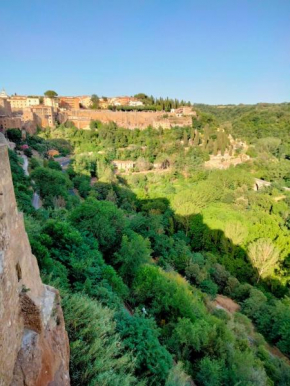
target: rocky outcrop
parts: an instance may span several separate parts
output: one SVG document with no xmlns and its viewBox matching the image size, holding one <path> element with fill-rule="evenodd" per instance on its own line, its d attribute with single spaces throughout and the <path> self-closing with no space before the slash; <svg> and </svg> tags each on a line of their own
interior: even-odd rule
<svg viewBox="0 0 290 386">
<path fill-rule="evenodd" d="M 69 363 L 69 346 L 58 291 L 53 288 L 42 283 L 36 258 L 32 254 L 28 238 L 24 226 L 23 216 L 17 210 L 6 144 L 0 142 L 0 386 L 70 386 L 68 367 Z"/>
</svg>

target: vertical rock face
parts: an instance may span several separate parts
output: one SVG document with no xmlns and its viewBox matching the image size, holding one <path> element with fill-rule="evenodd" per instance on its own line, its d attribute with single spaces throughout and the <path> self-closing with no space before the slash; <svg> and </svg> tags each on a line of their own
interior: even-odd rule
<svg viewBox="0 0 290 386">
<path fill-rule="evenodd" d="M 7 148 L 5 144 L 0 144 L 0 386 L 69 386 L 69 346 L 58 291 L 53 288 L 42 283 L 36 258 L 32 254 L 28 238 L 24 228 L 23 215 L 18 212 L 13 187 Z"/>
</svg>

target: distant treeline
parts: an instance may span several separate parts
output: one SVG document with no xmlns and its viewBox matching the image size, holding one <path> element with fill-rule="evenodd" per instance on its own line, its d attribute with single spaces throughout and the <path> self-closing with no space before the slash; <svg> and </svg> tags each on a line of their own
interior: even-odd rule
<svg viewBox="0 0 290 386">
<path fill-rule="evenodd" d="M 191 106 L 191 102 L 187 102 L 183 100 L 174 99 L 166 98 L 155 98 L 152 96 L 147 96 L 147 95 L 143 93 L 139 93 L 139 94 L 134 95 L 134 97 L 141 101 L 142 101 L 145 106 L 155 106 L 158 110 L 162 110 L 169 111 L 173 109 L 177 108 L 181 106 Z"/>
<path fill-rule="evenodd" d="M 164 98 L 155 98 L 152 96 L 148 96 L 143 93 L 140 93 L 133 96 L 144 104 L 141 106 L 115 106 L 111 105 L 107 108 L 114 111 L 163 111 L 170 112 L 172 108 L 173 110 L 181 106 L 191 106 L 191 102 L 187 102 L 183 100 Z"/>
<path fill-rule="evenodd" d="M 109 110 L 116 111 L 160 111 L 164 110 L 159 106 L 151 105 L 144 106 L 146 105 L 140 106 L 133 106 L 123 105 L 119 106 L 109 105 L 108 108 Z"/>
</svg>

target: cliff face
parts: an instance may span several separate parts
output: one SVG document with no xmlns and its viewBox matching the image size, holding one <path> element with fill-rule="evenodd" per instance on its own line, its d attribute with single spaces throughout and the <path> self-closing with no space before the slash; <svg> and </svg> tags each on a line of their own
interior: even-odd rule
<svg viewBox="0 0 290 386">
<path fill-rule="evenodd" d="M 36 259 L 32 254 L 28 238 L 24 227 L 23 216 L 17 209 L 12 180 L 8 155 L 7 146 L 0 143 L 0 386 L 69 386 L 69 346 L 58 292 L 52 287 L 44 285 L 41 280 Z"/>
<path fill-rule="evenodd" d="M 77 128 L 83 128 L 88 127 L 92 119 L 99 120 L 104 123 L 114 122 L 119 126 L 131 129 L 139 128 L 144 129 L 150 125 L 156 128 L 160 126 L 167 128 L 174 126 L 184 126 L 192 124 L 192 119 L 190 116 L 178 117 L 169 115 L 168 118 L 163 118 L 165 112 L 143 112 L 129 111 L 129 112 L 105 110 L 92 110 L 80 109 L 78 110 L 70 110 L 60 113 L 58 119 L 62 122 L 68 120 L 74 123 Z"/>
</svg>

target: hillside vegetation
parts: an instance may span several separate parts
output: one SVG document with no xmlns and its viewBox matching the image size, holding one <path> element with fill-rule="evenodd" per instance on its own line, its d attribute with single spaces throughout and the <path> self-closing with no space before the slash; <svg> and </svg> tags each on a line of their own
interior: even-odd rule
<svg viewBox="0 0 290 386">
<path fill-rule="evenodd" d="M 193 119 L 191 127 L 164 129 L 127 130 L 110 123 L 91 122 L 91 131 L 80 131 L 68 124 L 27 137 L 30 176 L 26 178 L 21 167 L 21 159 L 13 152 L 9 152 L 16 195 L 20 209 L 24 212 L 27 232 L 44 279 L 60 289 L 62 295 L 65 318 L 71 346 L 71 362 L 70 366 L 72 385 L 145 385 L 188 386 L 193 384 L 205 386 L 234 385 L 249 386 L 290 385 L 290 299 L 289 295 L 290 267 L 290 192 L 285 188 L 290 187 L 290 104 L 277 105 L 231 106 L 227 107 L 196 105 L 197 117 Z M 203 165 L 212 157 L 238 157 L 242 154 L 250 156 L 246 161 L 225 170 L 208 170 Z M 240 306 L 236 313 L 215 306 L 218 293 L 232 299 Z M 52 148 L 71 158 L 70 165 L 62 170 L 61 162 L 46 158 L 47 151 Z M 129 170 L 116 170 L 113 160 L 131 160 L 135 165 Z M 31 204 L 33 190 L 40 194 L 42 207 L 36 211 Z M 270 186 L 254 191 L 256 177 L 272 182 Z M 20 146 L 24 143 L 14 129 L 6 134 Z"/>
</svg>

